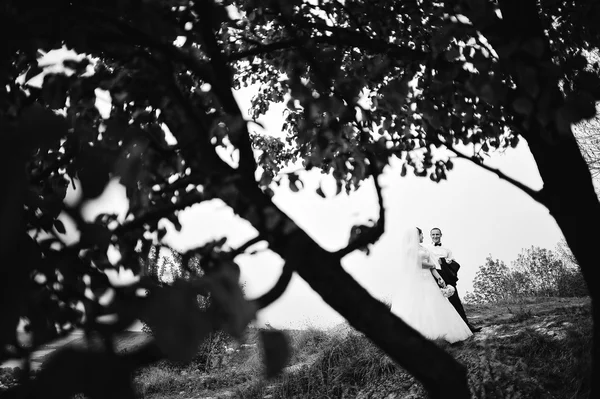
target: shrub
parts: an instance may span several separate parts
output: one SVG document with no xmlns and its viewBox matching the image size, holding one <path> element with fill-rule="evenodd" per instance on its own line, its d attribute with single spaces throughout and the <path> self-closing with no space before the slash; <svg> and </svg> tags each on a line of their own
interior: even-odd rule
<svg viewBox="0 0 600 399">
<path fill-rule="evenodd" d="M 518 300 L 527 297 L 579 297 L 588 295 L 585 282 L 579 270 L 562 256 L 552 251 L 537 247 L 532 247 L 522 251 L 515 262 L 509 267 L 499 260 L 494 260 L 490 254 L 484 265 L 480 266 L 473 283 L 474 291 L 466 295 L 465 302 L 472 303 L 495 303 Z"/>
</svg>

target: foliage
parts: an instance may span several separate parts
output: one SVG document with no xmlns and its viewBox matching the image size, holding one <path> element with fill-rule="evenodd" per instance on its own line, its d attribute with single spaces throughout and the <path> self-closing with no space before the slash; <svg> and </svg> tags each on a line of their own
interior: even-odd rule
<svg viewBox="0 0 600 399">
<path fill-rule="evenodd" d="M 473 283 L 474 291 L 466 295 L 465 301 L 474 303 L 497 302 L 506 302 L 520 298 L 533 297 L 563 297 L 584 296 L 588 295 L 583 278 L 575 267 L 566 263 L 563 257 L 552 251 L 537 247 L 533 247 L 523 250 L 510 268 L 501 261 L 488 256 L 484 265 L 480 266 Z"/>
<path fill-rule="evenodd" d="M 403 161 L 402 176 L 410 171 L 437 182 L 446 178 L 456 158 L 468 159 L 512 183 L 549 209 L 564 233 L 595 299 L 596 259 L 593 236 L 584 232 L 589 220 L 600 218 L 600 206 L 570 125 L 594 117 L 600 93 L 599 64 L 589 65 L 582 51 L 595 52 L 600 41 L 597 20 L 600 8 L 595 1 L 454 2 L 225 0 L 221 1 L 27 1 L 7 0 L 0 8 L 0 22 L 11 34 L 0 47 L 0 128 L 6 153 L 0 160 L 6 194 L 0 200 L 1 301 L 0 358 L 27 358 L 30 350 L 77 327 L 104 338 L 104 353 L 61 352 L 36 379 L 23 379 L 31 396 L 67 396 L 81 392 L 89 396 L 132 396 L 130 377 L 136 369 L 163 357 L 189 362 L 202 341 L 220 329 L 239 340 L 256 313 L 284 293 L 294 271 L 355 326 L 418 377 L 435 398 L 450 388 L 459 397 L 469 395 L 464 368 L 393 315 L 342 270 L 341 258 L 375 243 L 385 230 L 385 209 L 377 178 L 393 156 Z M 332 253 L 322 248 L 271 201 L 271 184 L 280 184 L 283 167 L 291 164 L 320 169 L 336 181 L 338 193 L 351 191 L 371 179 L 379 199 L 379 220 L 354 227 L 348 246 Z M 189 206 L 218 199 L 255 228 L 257 237 L 238 249 L 227 247 L 225 239 L 200 244 L 179 255 L 179 277 L 163 285 L 148 261 L 164 243 L 167 222 L 180 231 L 179 212 Z M 279 282 L 264 296 L 249 301 L 242 293 L 236 257 L 260 240 L 287 262 Z M 538 192 L 483 164 L 485 153 L 514 147 L 522 138 L 528 143 L 545 185 Z M 264 114 L 274 101 L 287 105 L 282 137 L 268 137 L 251 130 L 231 91 L 248 84 L 260 87 L 251 111 L 252 118 Z M 112 356 L 111 337 L 138 319 L 152 325 L 155 340 L 135 354 Z M 124 185 L 129 205 L 126 217 L 104 213 L 90 220 L 82 212 L 87 204 L 101 197 L 110 181 Z M 118 381 L 110 386 L 86 386 L 87 378 L 64 380 L 89 356 L 96 359 L 94 373 Z M 33 336 L 32 349 L 16 343 L 16 329 L 22 319 Z M 265 334 L 264 347 L 288 353 L 282 334 Z M 47 65 L 40 55 L 60 48 L 74 51 L 55 65 Z M 279 371 L 284 361 L 269 349 L 267 370 Z M 302 187 L 297 173 L 285 174 L 292 191 Z M 106 114 L 95 105 L 102 93 L 111 99 Z M 118 284 L 119 272 L 135 276 L 130 285 Z M 206 310 L 198 306 L 198 294 L 211 300 Z M 69 186 L 78 188 L 75 200 L 66 199 Z M 419 359 L 436 358 L 433 366 Z"/>
</svg>

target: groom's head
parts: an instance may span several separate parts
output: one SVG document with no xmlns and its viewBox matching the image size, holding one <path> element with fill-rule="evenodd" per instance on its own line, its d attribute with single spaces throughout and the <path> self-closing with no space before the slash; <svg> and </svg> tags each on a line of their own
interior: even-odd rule
<svg viewBox="0 0 600 399">
<path fill-rule="evenodd" d="M 441 241 L 442 233 L 440 228 L 434 227 L 436 228 L 431 229 L 430 234 L 431 239 L 434 244 L 438 243 Z"/>
</svg>

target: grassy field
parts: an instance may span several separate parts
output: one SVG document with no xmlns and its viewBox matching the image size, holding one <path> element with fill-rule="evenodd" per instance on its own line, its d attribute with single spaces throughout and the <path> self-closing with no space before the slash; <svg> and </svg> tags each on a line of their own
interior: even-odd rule
<svg viewBox="0 0 600 399">
<path fill-rule="evenodd" d="M 142 398 L 236 398 L 247 399 L 270 398 L 426 398 L 425 394 L 420 384 L 392 362 L 363 336 L 344 325 L 327 332 L 314 329 L 287 331 L 294 349 L 290 365 L 280 377 L 266 382 L 261 376 L 262 367 L 258 347 L 237 352 L 221 367 L 215 367 L 211 372 L 202 372 L 197 365 L 178 366 L 166 363 L 158 364 L 140 371 L 135 381 Z M 591 339 L 590 305 L 588 299 L 537 298 L 520 302 L 468 307 L 468 313 L 477 324 L 484 326 L 482 331 L 458 346 L 449 346 L 442 342 L 437 343 L 467 367 L 473 398 L 578 398 L 587 396 L 589 382 Z"/>
<path fill-rule="evenodd" d="M 223 398 L 258 399 L 297 398 L 426 398 L 422 386 L 393 362 L 361 334 L 345 324 L 328 331 L 313 329 L 286 331 L 293 348 L 292 358 L 281 376 L 267 381 L 262 376 L 261 354 L 256 331 L 249 331 L 246 346 L 228 354 L 184 365 L 162 362 L 137 371 L 134 381 L 140 398 L 152 399 Z M 590 303 L 588 298 L 534 298 L 515 303 L 473 306 L 467 306 L 467 313 L 475 323 L 484 327 L 482 331 L 461 344 L 452 346 L 436 342 L 466 366 L 473 398 L 584 398 L 589 392 L 591 329 Z M 142 338 L 132 335 L 126 339 L 132 342 Z"/>
</svg>

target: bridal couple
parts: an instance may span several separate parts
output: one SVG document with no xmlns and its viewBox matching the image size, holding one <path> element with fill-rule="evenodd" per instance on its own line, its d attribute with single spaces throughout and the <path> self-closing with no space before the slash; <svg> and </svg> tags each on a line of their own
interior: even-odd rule
<svg viewBox="0 0 600 399">
<path fill-rule="evenodd" d="M 398 286 L 398 290 L 393 298 L 391 311 L 428 339 L 443 339 L 451 343 L 463 341 L 481 329 L 471 325 L 468 321 L 456 289 L 457 273 L 460 266 L 452 257 L 452 252 L 441 244 L 442 231 L 438 228 L 433 228 L 430 233 L 433 245 L 430 249 L 422 245 L 423 239 L 423 234 L 420 228 L 412 228 L 405 232 L 401 245 L 401 253 L 400 260 L 401 276 Z"/>
</svg>

